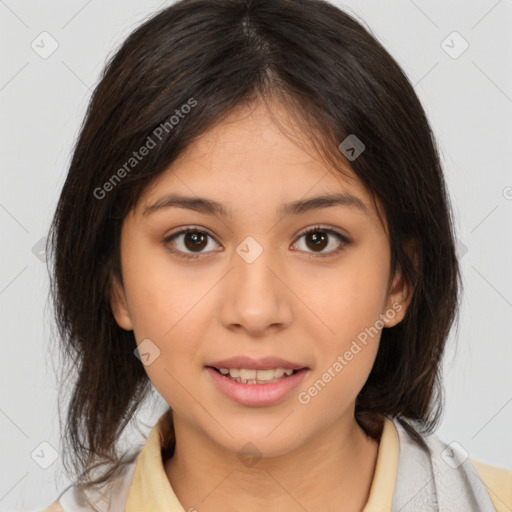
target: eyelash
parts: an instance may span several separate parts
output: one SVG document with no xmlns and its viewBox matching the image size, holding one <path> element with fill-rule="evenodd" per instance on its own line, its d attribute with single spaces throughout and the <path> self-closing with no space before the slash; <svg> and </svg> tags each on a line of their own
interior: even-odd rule
<svg viewBox="0 0 512 512">
<path fill-rule="evenodd" d="M 311 253 L 310 258 L 321 257 L 328 257 L 339 253 L 344 250 L 346 246 L 350 245 L 351 241 L 346 237 L 340 233 L 332 229 L 319 226 L 315 226 L 304 231 L 298 235 L 298 239 L 311 233 L 320 232 L 334 235 L 341 243 L 340 247 L 337 248 L 326 253 Z M 171 248 L 168 245 L 172 240 L 180 235 L 190 233 L 197 233 L 209 235 L 213 239 L 215 238 L 207 231 L 194 226 L 189 226 L 166 237 L 163 241 L 163 245 L 172 253 L 186 260 L 198 259 L 198 258 L 207 253 L 185 253 L 182 251 Z"/>
</svg>

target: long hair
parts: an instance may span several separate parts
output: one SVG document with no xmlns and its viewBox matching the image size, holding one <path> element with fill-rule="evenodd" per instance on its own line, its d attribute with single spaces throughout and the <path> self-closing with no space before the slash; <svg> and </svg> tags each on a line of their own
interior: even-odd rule
<svg viewBox="0 0 512 512">
<path fill-rule="evenodd" d="M 440 365 L 445 343 L 457 313 L 461 282 L 454 241 L 453 221 L 436 142 L 423 109 L 411 83 L 392 57 L 360 22 L 328 2 L 318 0 L 181 0 L 155 14 L 133 31 L 107 63 L 92 96 L 74 150 L 49 233 L 47 250 L 52 262 L 51 290 L 59 336 L 74 382 L 65 386 L 71 392 L 63 436 L 78 484 L 83 490 L 112 478 L 124 465 L 116 450 L 119 437 L 152 388 L 141 361 L 134 356 L 135 336 L 116 325 L 108 297 L 115 276 L 122 285 L 119 248 L 122 221 L 148 185 L 162 173 L 193 140 L 224 119 L 235 108 L 258 99 L 280 101 L 321 157 L 338 169 L 343 156 L 338 146 L 351 134 L 364 142 L 365 150 L 349 164 L 357 176 L 383 208 L 389 228 L 392 274 L 398 269 L 415 290 L 405 317 L 397 326 L 383 329 L 379 350 L 371 373 L 356 401 L 356 418 L 369 434 L 377 437 L 375 418 L 380 415 L 399 418 L 421 443 L 421 433 L 431 432 L 438 421 L 442 405 Z M 94 464 L 107 465 L 102 475 L 93 481 L 90 471 Z M 142 159 L 132 154 L 151 142 L 155 144 Z M 409 241 L 415 244 L 417 261 L 404 249 Z"/>
</svg>

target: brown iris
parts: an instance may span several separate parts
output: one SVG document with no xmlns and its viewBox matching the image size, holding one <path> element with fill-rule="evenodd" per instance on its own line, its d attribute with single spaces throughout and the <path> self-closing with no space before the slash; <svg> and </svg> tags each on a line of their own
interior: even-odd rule
<svg viewBox="0 0 512 512">
<path fill-rule="evenodd" d="M 328 238 L 325 232 L 320 231 L 317 231 L 307 234 L 306 239 L 307 246 L 313 249 L 320 249 L 320 250 L 324 249 L 328 242 Z M 312 240 L 313 244 L 311 245 L 309 244 L 309 240 Z"/>
<path fill-rule="evenodd" d="M 187 249 L 192 250 L 196 249 L 200 251 L 206 246 L 207 242 L 207 235 L 203 233 L 197 232 L 190 232 L 184 234 L 184 242 Z M 187 243 L 188 240 L 191 240 L 191 244 Z"/>
</svg>

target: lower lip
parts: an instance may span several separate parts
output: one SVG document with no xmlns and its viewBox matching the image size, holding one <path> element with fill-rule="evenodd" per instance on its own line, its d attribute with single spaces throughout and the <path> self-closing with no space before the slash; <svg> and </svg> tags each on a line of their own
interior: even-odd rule
<svg viewBox="0 0 512 512">
<path fill-rule="evenodd" d="M 239 383 L 232 380 L 210 367 L 206 367 L 216 386 L 227 396 L 239 404 L 246 406 L 266 406 L 278 403 L 286 398 L 302 381 L 309 370 L 305 368 L 300 370 L 291 375 L 273 383 L 265 384 L 249 384 Z"/>
</svg>

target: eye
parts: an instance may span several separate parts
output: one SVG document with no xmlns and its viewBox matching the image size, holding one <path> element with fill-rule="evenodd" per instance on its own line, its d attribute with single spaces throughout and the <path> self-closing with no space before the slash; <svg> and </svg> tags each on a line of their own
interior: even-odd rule
<svg viewBox="0 0 512 512">
<path fill-rule="evenodd" d="M 341 252 L 346 246 L 350 244 L 350 240 L 340 233 L 332 229 L 315 226 L 302 233 L 299 237 L 299 239 L 305 237 L 305 246 L 313 249 L 312 253 L 317 253 L 317 255 L 321 257 L 328 256 Z M 329 238 L 334 238 L 338 239 L 338 244 L 330 242 Z M 331 251 L 323 251 L 323 249 L 331 244 Z M 294 245 L 298 245 L 297 241 Z"/>
<path fill-rule="evenodd" d="M 186 259 L 197 259 L 202 253 L 201 251 L 208 246 L 208 238 L 214 239 L 207 231 L 192 226 L 181 230 L 165 238 L 163 242 L 170 252 Z M 169 246 L 170 242 L 179 247 L 177 249 L 173 247 Z M 187 250 L 191 250 L 192 252 L 187 252 Z M 178 241 L 177 243 L 173 242 L 176 240 Z M 193 253 L 197 251 L 197 255 Z"/>
<path fill-rule="evenodd" d="M 189 226 L 166 237 L 163 241 L 163 245 L 171 252 L 185 259 L 198 259 L 202 254 L 212 252 L 204 249 L 208 247 L 208 239 L 215 239 L 208 231 L 194 226 Z M 348 245 L 350 244 L 350 240 L 340 233 L 332 229 L 316 226 L 303 232 L 299 235 L 299 239 L 306 237 L 306 247 L 314 249 L 311 251 L 305 250 L 314 254 L 320 257 L 324 257 L 339 253 Z M 337 238 L 338 244 L 332 242 L 329 238 Z M 328 251 L 322 251 L 330 245 L 335 245 Z M 298 245 L 297 241 L 294 245 Z"/>
</svg>

